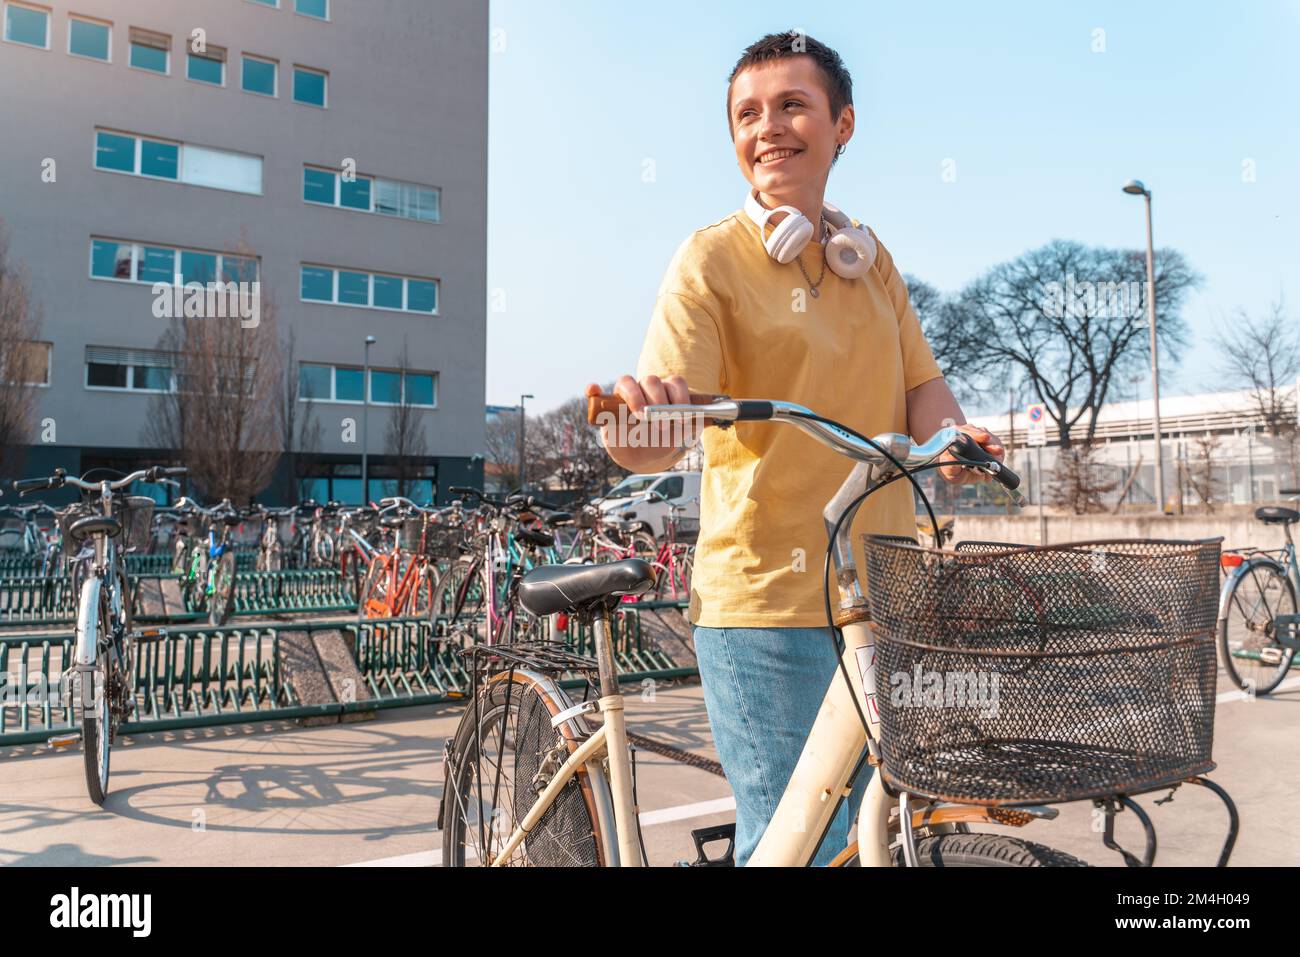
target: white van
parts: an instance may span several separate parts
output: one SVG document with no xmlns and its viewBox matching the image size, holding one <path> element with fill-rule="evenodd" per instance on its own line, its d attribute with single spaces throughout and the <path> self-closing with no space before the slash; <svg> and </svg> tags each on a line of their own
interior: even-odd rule
<svg viewBox="0 0 1300 957">
<path fill-rule="evenodd" d="M 701 473 L 697 471 L 667 471 L 658 473 L 632 474 L 619 483 L 603 498 L 594 501 L 604 514 L 612 518 L 631 512 L 635 513 L 634 521 L 647 526 L 656 537 L 665 535 L 665 524 L 670 512 L 670 503 L 685 507 L 680 516 L 698 522 Z M 647 497 L 652 491 L 662 497 L 663 501 L 647 501 Z"/>
</svg>

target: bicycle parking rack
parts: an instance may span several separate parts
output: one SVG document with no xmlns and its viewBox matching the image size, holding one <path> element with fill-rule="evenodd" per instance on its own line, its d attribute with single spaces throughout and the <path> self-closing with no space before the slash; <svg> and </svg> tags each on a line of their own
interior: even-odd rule
<svg viewBox="0 0 1300 957">
<path fill-rule="evenodd" d="M 160 640 L 137 644 L 133 680 L 137 716 L 121 729 L 127 734 L 275 720 L 341 717 L 349 713 L 462 700 L 472 685 L 459 653 L 465 642 L 448 634 L 445 622 L 403 618 L 350 621 L 311 621 L 216 628 L 194 626 L 173 629 Z M 60 682 L 73 653 L 73 633 L 0 636 L 0 746 L 43 743 L 54 734 L 77 727 Z M 305 703 L 294 687 L 289 651 L 294 639 L 323 637 L 338 632 L 351 653 L 362 684 L 322 703 Z M 621 681 L 695 675 L 695 668 L 680 668 L 643 638 L 636 610 L 616 613 L 610 630 Z M 589 653 L 593 643 L 589 627 L 570 635 L 573 649 Z"/>
</svg>

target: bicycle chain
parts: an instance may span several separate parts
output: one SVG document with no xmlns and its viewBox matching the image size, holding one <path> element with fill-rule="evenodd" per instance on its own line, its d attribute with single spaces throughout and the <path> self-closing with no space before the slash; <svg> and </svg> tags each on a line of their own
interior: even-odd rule
<svg viewBox="0 0 1300 957">
<path fill-rule="evenodd" d="M 630 731 L 626 733 L 629 742 L 639 748 L 706 771 L 720 777 L 726 777 L 719 762 L 710 758 L 684 750 L 660 741 Z"/>
</svg>

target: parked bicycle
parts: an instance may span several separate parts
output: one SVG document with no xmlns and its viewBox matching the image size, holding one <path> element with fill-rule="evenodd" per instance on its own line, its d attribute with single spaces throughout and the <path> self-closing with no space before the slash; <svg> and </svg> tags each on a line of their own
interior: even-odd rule
<svg viewBox="0 0 1300 957">
<path fill-rule="evenodd" d="M 237 557 L 231 538 L 233 529 L 243 523 L 244 518 L 227 498 L 212 508 L 203 508 L 186 496 L 176 502 L 176 509 L 190 519 L 192 534 L 187 536 L 189 555 L 182 567 L 181 589 L 186 605 L 192 608 L 203 605 L 207 608 L 209 623 L 220 627 L 228 621 L 234 609 Z"/>
<path fill-rule="evenodd" d="M 73 660 L 64 663 L 65 671 L 71 666 L 70 706 L 75 709 L 80 726 L 78 733 L 53 735 L 48 741 L 56 748 L 82 742 L 86 780 L 90 799 L 102 806 L 108 790 L 111 747 L 120 726 L 134 712 L 134 690 L 132 686 L 134 642 L 164 636 L 162 629 L 132 630 L 132 597 L 125 566 L 125 554 L 150 542 L 154 499 L 125 493 L 134 482 L 155 482 L 161 477 L 187 474 L 184 468 L 154 467 L 127 474 L 97 468 L 77 479 L 58 469 L 53 476 L 15 481 L 13 488 L 21 494 L 71 486 L 85 493 L 81 502 L 62 511 L 64 549 L 75 567 L 79 598 Z"/>
<path fill-rule="evenodd" d="M 1238 688 L 1253 694 L 1269 694 L 1282 682 L 1294 661 L 1300 656 L 1300 617 L 1297 613 L 1297 596 L 1300 592 L 1300 565 L 1290 527 L 1300 521 L 1300 511 L 1282 506 L 1265 506 L 1255 510 L 1256 519 L 1267 525 L 1279 525 L 1287 542 L 1279 549 L 1234 549 L 1223 552 L 1220 563 L 1227 574 L 1221 590 L 1218 619 L 1220 656 L 1228 676 Z M 1300 497 L 1300 489 L 1282 489 L 1281 496 Z"/>
<path fill-rule="evenodd" d="M 1051 803 L 1089 799 L 1107 816 L 1103 841 L 1133 864 L 1150 864 L 1155 854 L 1154 831 L 1131 795 L 1196 783 L 1220 796 L 1232 820 L 1219 863 L 1225 865 L 1236 837 L 1236 813 L 1226 793 L 1207 778 L 1214 706 L 1213 589 L 1220 543 L 1101 543 L 1055 547 L 985 546 L 952 552 L 881 538 L 864 543 L 870 594 L 862 594 L 850 528 L 862 501 L 881 487 L 919 471 L 955 462 L 987 472 L 1014 495 L 1020 478 L 955 428 L 943 428 L 922 445 L 894 433 L 868 438 L 792 403 L 695 397 L 692 405 L 650 406 L 642 415 L 652 421 L 704 416 L 709 425 L 769 421 L 794 425 L 857 464 L 826 507 L 825 607 L 836 636 L 840 663 L 794 773 L 750 862 L 754 865 L 808 865 L 855 779 L 867 764 L 874 767 L 858 819 L 858 840 L 838 854 L 835 864 L 879 866 L 1083 866 L 1083 861 L 1055 849 L 1007 835 L 969 832 L 970 824 L 1017 826 L 1058 816 Z M 439 816 L 444 864 L 641 866 L 646 860 L 637 811 L 636 783 L 610 637 L 609 616 L 624 596 L 646 594 L 655 580 L 649 563 L 632 558 L 607 565 L 547 565 L 522 576 L 519 602 L 537 617 L 566 612 L 592 625 L 595 659 L 553 642 L 468 648 L 476 684 L 472 701 L 444 752 L 444 793 Z M 998 673 L 1004 685 L 1000 708 L 990 715 L 983 700 L 948 708 L 899 705 L 885 686 L 924 664 Z M 1146 852 L 1140 860 L 1114 842 L 1113 818 L 1124 807 L 1135 812 L 1149 834 Z M 705 845 L 734 837 L 725 827 L 696 832 L 697 865 L 729 864 L 730 851 L 710 859 Z M 580 674 L 600 696 L 574 703 L 559 681 Z M 592 397 L 588 419 L 622 402 L 614 397 Z"/>
</svg>

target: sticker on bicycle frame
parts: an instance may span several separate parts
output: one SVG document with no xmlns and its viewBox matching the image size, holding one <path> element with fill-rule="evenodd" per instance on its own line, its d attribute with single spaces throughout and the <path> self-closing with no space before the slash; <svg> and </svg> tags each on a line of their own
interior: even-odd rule
<svg viewBox="0 0 1300 957">
<path fill-rule="evenodd" d="M 880 718 L 876 697 L 876 675 L 877 671 L 876 648 L 874 642 L 860 647 L 856 650 L 857 661 L 867 706 L 867 715 L 872 724 L 879 724 Z"/>
</svg>

